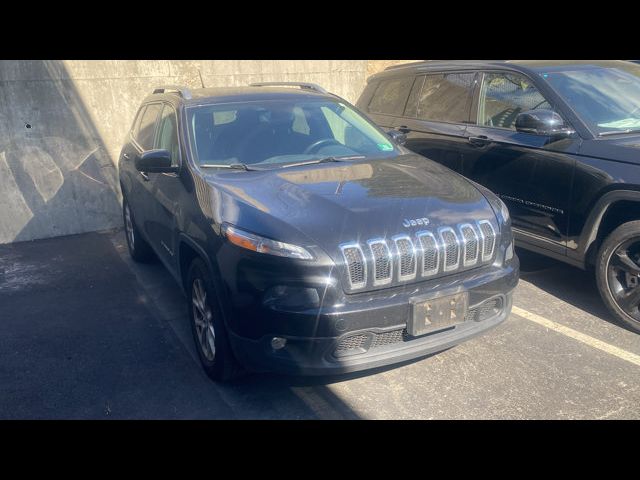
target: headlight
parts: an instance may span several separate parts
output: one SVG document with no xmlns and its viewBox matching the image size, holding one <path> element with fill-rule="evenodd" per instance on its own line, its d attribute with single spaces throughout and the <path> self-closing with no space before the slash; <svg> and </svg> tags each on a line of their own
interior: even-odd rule
<svg viewBox="0 0 640 480">
<path fill-rule="evenodd" d="M 235 227 L 228 225 L 224 225 L 222 230 L 224 235 L 230 242 L 240 247 L 256 252 L 285 257 L 307 260 L 313 259 L 313 256 L 304 248 L 294 245 L 269 239 L 250 233 L 241 230 Z"/>
</svg>

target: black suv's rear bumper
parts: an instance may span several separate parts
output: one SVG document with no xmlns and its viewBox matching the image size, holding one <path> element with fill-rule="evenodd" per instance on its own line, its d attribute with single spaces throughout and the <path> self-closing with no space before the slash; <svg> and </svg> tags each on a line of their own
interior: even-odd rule
<svg viewBox="0 0 640 480">
<path fill-rule="evenodd" d="M 516 256 L 508 267 L 490 269 L 480 274 L 460 278 L 453 276 L 446 282 L 441 279 L 436 285 L 427 282 L 420 288 L 395 294 L 391 298 L 368 299 L 364 308 L 345 305 L 344 311 L 334 311 L 329 315 L 319 314 L 315 321 L 319 324 L 326 322 L 336 323 L 336 317 L 345 320 L 345 325 L 356 324 L 357 329 L 350 329 L 341 335 L 333 337 L 306 337 L 292 336 L 275 332 L 255 340 L 230 334 L 233 349 L 237 358 L 243 365 L 252 370 L 307 375 L 340 374 L 388 365 L 428 355 L 448 348 L 482 333 L 502 322 L 509 316 L 512 305 L 512 293 L 518 282 L 519 263 Z M 406 326 L 410 298 L 435 291 L 444 293 L 452 288 L 463 289 L 469 291 L 469 309 L 475 309 L 478 313 L 474 319 L 469 319 L 449 329 L 417 337 L 410 337 L 403 330 Z M 286 338 L 288 343 L 282 350 L 274 350 L 271 346 L 271 339 L 275 336 Z M 498 308 L 480 318 L 480 307 L 497 301 Z M 300 321 L 299 316 L 294 316 L 291 321 Z M 367 319 L 363 326 L 363 317 Z"/>
</svg>

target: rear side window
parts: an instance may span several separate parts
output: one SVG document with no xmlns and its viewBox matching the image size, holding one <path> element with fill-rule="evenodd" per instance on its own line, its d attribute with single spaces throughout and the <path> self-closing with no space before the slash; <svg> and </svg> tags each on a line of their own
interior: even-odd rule
<svg viewBox="0 0 640 480">
<path fill-rule="evenodd" d="M 134 137 L 143 150 L 153 149 L 155 128 L 156 122 L 162 106 L 161 104 L 150 104 L 142 114 L 140 124 L 136 132 L 134 132 Z"/>
<path fill-rule="evenodd" d="M 407 115 L 421 119 L 453 123 L 468 123 L 473 92 L 475 73 L 470 73 L 453 73 L 426 75 L 421 79 L 417 79 L 407 106 Z M 418 94 L 417 88 L 421 88 Z"/>
<path fill-rule="evenodd" d="M 413 83 L 414 76 L 398 78 L 381 81 L 376 90 L 368 107 L 369 112 L 376 113 L 394 115 L 402 115 L 409 92 Z"/>
</svg>

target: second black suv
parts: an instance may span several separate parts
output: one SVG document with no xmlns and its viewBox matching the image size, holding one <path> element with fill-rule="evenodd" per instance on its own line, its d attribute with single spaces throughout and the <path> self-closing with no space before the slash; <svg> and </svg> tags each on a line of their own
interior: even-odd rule
<svg viewBox="0 0 640 480">
<path fill-rule="evenodd" d="M 521 61 L 517 62 L 429 61 L 389 69 L 372 77 L 357 103 L 378 125 L 396 129 L 405 134 L 408 148 L 449 167 L 490 189 L 507 204 L 512 216 L 516 245 L 584 268 L 594 266 L 599 290 L 605 303 L 614 315 L 635 331 L 640 331 L 640 66 L 624 61 Z"/>
<path fill-rule="evenodd" d="M 509 314 L 520 263 L 514 254 L 508 210 L 496 196 L 463 177 L 400 146 L 345 101 L 313 85 L 277 86 L 263 84 L 249 87 L 209 89 L 159 88 L 143 101 L 121 154 L 119 165 L 127 243 L 133 259 L 143 261 L 157 255 L 187 293 L 193 335 L 203 367 L 214 380 L 231 378 L 240 364 L 252 369 L 314 374 L 354 371 L 410 359 L 448 348 L 503 321 Z"/>
</svg>

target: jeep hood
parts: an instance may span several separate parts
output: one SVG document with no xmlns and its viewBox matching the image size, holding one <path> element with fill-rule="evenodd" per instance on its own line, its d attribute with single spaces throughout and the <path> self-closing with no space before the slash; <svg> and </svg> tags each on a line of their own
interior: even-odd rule
<svg viewBox="0 0 640 480">
<path fill-rule="evenodd" d="M 319 164 L 254 171 L 219 171 L 206 175 L 205 179 L 210 187 L 214 221 L 218 223 L 227 222 L 248 231 L 279 240 L 300 245 L 318 246 L 333 257 L 340 243 L 357 241 L 363 242 L 373 237 L 389 237 L 403 233 L 411 234 L 420 229 L 435 230 L 441 226 L 488 219 L 495 223 L 495 214 L 484 196 L 465 178 L 449 169 L 418 155 L 409 154 L 387 159 Z M 429 218 L 428 226 L 403 226 L 404 220 Z"/>
</svg>

